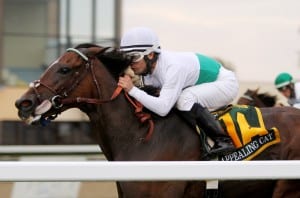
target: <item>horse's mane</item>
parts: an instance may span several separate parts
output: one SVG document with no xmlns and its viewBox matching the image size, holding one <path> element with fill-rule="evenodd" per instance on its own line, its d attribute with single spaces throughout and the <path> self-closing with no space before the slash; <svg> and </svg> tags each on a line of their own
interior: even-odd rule
<svg viewBox="0 0 300 198">
<path fill-rule="evenodd" d="M 254 90 L 249 89 L 245 92 L 248 93 L 250 93 L 250 95 L 254 94 L 255 95 L 267 106 L 270 107 L 275 106 L 275 105 L 277 101 L 277 97 L 276 95 L 272 95 L 269 93 L 268 92 L 258 93 L 258 89 Z"/>
<path fill-rule="evenodd" d="M 111 47 L 104 47 L 94 44 L 88 43 L 84 43 L 76 46 L 75 49 L 84 48 L 88 48 L 95 47 L 102 48 L 102 49 L 96 56 L 103 64 L 108 70 L 116 80 L 117 80 L 119 76 L 123 74 L 125 69 L 129 66 L 130 62 L 130 61 L 129 57 L 125 55 L 126 54 L 120 51 L 115 48 Z"/>
<path fill-rule="evenodd" d="M 262 100 L 264 104 L 268 106 L 273 106 L 275 105 L 277 100 L 277 96 L 275 95 L 270 95 L 269 93 L 265 92 L 266 93 L 261 93 L 257 94 L 257 97 L 260 98 L 261 102 Z"/>
</svg>

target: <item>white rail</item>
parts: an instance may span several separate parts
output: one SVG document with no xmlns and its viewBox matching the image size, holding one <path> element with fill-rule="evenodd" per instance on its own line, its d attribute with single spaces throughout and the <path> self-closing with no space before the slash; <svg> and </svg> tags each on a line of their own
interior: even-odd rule
<svg viewBox="0 0 300 198">
<path fill-rule="evenodd" d="M 99 146 L 97 145 L 8 145 L 4 146 L 0 146 L 0 155 L 22 154 L 70 154 L 74 153 L 79 154 L 96 153 L 100 153 L 102 152 Z"/>
<path fill-rule="evenodd" d="M 150 181 L 173 180 L 214 180 L 218 179 L 223 180 L 242 180 L 249 179 L 253 180 L 268 179 L 300 179 L 300 160 L 292 161 L 249 161 L 229 162 L 207 161 L 195 161 L 141 162 L 93 162 L 89 161 L 83 162 L 74 162 L 70 161 L 64 162 L 16 162 L 10 161 L 0 162 L 0 181 Z"/>
</svg>

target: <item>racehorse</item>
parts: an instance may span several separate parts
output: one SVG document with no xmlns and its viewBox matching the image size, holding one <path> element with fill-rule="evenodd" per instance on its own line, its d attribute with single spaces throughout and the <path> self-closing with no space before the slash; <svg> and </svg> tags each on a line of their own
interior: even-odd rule
<svg viewBox="0 0 300 198">
<path fill-rule="evenodd" d="M 90 44 L 81 44 L 76 47 L 69 49 L 50 65 L 38 80 L 31 83 L 29 89 L 15 102 L 20 119 L 28 123 L 40 123 L 45 124 L 67 109 L 72 108 L 78 108 L 88 115 L 92 128 L 98 135 L 98 143 L 108 161 L 186 161 L 203 160 L 203 151 L 198 133 L 181 118 L 177 111 L 172 111 L 165 117 L 152 115 L 151 119 L 145 118 L 143 111 L 137 110 L 141 107 L 117 87 L 118 78 L 129 64 L 130 60 L 123 54 L 117 50 Z M 283 107 L 279 108 L 265 108 L 261 109 L 267 129 L 276 126 L 281 132 L 281 143 L 273 145 L 257 156 L 253 160 L 300 160 L 300 133 L 296 130 L 300 128 L 300 111 L 295 108 Z M 126 182 L 116 182 L 119 197 L 134 197 L 173 197 L 205 197 L 205 181 L 180 181 Z M 254 197 L 258 198 L 275 197 L 300 197 L 300 182 L 296 180 L 270 180 L 248 181 L 219 181 L 219 195 L 226 198 Z M 138 119 L 136 112 L 141 113 Z"/>
<path fill-rule="evenodd" d="M 267 92 L 263 93 L 258 93 L 259 89 L 251 90 L 252 89 L 247 89 L 245 93 L 238 99 L 237 104 L 248 105 L 250 105 L 260 107 L 274 107 L 276 104 L 277 100 L 277 96 L 275 95 L 271 95 L 268 93 Z"/>
</svg>

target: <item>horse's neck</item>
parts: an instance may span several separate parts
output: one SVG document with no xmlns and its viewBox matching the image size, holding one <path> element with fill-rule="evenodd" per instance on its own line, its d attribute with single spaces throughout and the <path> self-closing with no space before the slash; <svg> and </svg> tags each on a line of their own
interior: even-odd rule
<svg viewBox="0 0 300 198">
<path fill-rule="evenodd" d="M 90 112 L 86 112 L 90 119 L 93 129 L 97 134 L 98 138 L 98 142 L 107 158 L 114 161 L 120 152 L 126 152 L 126 150 L 130 150 L 140 139 L 147 132 L 148 126 L 142 126 L 139 122 L 134 113 L 134 108 L 125 97 L 124 93 L 122 92 L 113 100 L 103 104 L 90 106 L 89 111 Z M 106 100 L 110 98 L 113 94 L 117 86 L 117 83 L 112 75 L 103 67 L 95 67 L 95 76 L 94 81 L 96 85 L 94 89 L 91 89 L 91 96 L 99 98 L 102 100 Z"/>
<path fill-rule="evenodd" d="M 98 142 L 101 148 L 106 156 L 109 160 L 114 160 L 116 155 L 125 147 L 129 147 L 132 145 L 136 145 L 137 140 L 138 142 L 142 138 L 141 135 L 146 134 L 139 132 L 140 128 L 140 124 L 138 120 L 134 114 L 134 110 L 130 103 L 126 99 L 122 93 L 116 99 L 108 103 L 100 105 L 94 108 L 91 112 L 87 113 L 90 119 L 93 129 L 97 134 L 98 138 Z M 144 127 L 140 129 L 143 130 L 148 127 Z"/>
</svg>

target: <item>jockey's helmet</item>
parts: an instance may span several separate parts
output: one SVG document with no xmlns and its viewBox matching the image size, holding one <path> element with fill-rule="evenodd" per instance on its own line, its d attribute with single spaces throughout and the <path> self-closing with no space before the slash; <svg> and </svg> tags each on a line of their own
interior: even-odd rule
<svg viewBox="0 0 300 198">
<path fill-rule="evenodd" d="M 277 89 L 279 89 L 288 85 L 292 83 L 294 83 L 293 77 L 288 73 L 284 72 L 282 73 L 281 73 L 278 75 L 277 76 L 274 83 Z"/>
<path fill-rule="evenodd" d="M 160 45 L 158 37 L 155 32 L 151 29 L 146 27 L 137 27 L 131 29 L 125 33 L 121 40 L 120 46 L 120 50 L 128 53 L 135 52 L 143 52 L 143 55 L 146 55 L 152 52 L 160 53 Z"/>
</svg>

